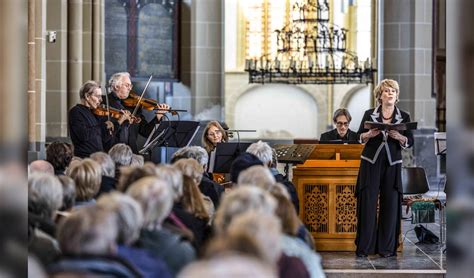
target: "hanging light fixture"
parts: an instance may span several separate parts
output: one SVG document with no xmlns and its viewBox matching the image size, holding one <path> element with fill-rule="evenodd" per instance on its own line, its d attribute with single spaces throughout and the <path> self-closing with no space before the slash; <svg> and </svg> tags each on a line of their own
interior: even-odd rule
<svg viewBox="0 0 474 278">
<path fill-rule="evenodd" d="M 257 59 L 245 59 L 245 69 L 249 74 L 249 83 L 322 84 L 373 83 L 375 71 L 374 62 L 368 58 L 364 62 L 360 62 L 356 53 L 347 50 L 347 35 L 349 30 L 330 23 L 329 18 L 330 8 L 327 0 L 301 0 L 295 2 L 292 8 L 290 23 L 281 29 L 275 30 L 277 49 L 277 55 L 266 54 Z"/>
</svg>

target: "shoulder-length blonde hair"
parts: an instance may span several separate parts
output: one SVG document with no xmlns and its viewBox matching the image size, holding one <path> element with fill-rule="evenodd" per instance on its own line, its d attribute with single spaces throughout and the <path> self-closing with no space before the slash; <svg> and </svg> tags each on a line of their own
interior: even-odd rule
<svg viewBox="0 0 474 278">
<path fill-rule="evenodd" d="M 207 138 L 207 134 L 209 130 L 211 127 L 215 127 L 218 128 L 222 135 L 222 142 L 226 142 L 228 141 L 228 137 L 225 131 L 222 127 L 218 121 L 210 121 L 206 126 L 203 133 L 202 138 L 202 144 L 208 153 L 212 151 L 215 148 L 212 142 Z"/>
<path fill-rule="evenodd" d="M 399 85 L 397 81 L 392 79 L 385 79 L 381 81 L 380 82 L 374 89 L 374 94 L 378 104 L 382 104 L 381 99 L 380 99 L 384 88 L 392 88 L 396 90 L 396 102 L 400 101 L 399 100 L 399 95 L 400 91 L 399 89 Z"/>
<path fill-rule="evenodd" d="M 101 184 L 102 177 L 101 168 L 99 164 L 90 158 L 86 158 L 72 167 L 69 173 L 70 177 L 74 180 L 76 187 L 76 200 L 82 201 L 86 201 L 90 200 L 94 198 L 98 192 Z"/>
</svg>

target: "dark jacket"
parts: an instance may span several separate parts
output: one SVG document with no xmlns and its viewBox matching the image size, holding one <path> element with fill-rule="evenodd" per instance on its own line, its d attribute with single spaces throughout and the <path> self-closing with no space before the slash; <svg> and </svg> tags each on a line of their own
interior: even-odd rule
<svg viewBox="0 0 474 278">
<path fill-rule="evenodd" d="M 346 135 L 343 137 L 341 137 L 337 131 L 337 129 L 334 129 L 332 130 L 321 134 L 320 139 L 320 141 L 331 141 L 335 140 L 350 141 L 358 141 L 358 138 L 357 133 L 349 129 L 347 131 Z"/>
<path fill-rule="evenodd" d="M 199 183 L 199 188 L 202 193 L 210 198 L 212 201 L 216 210 L 218 209 L 220 198 L 221 196 L 224 191 L 224 187 L 214 181 L 210 178 L 208 173 L 204 173 L 200 185 Z"/>
<path fill-rule="evenodd" d="M 141 118 L 141 122 L 138 124 L 129 125 L 128 121 L 121 126 L 120 131 L 116 133 L 115 141 L 109 147 L 111 147 L 115 144 L 120 143 L 124 143 L 130 146 L 134 153 L 138 153 L 138 149 L 137 140 L 139 134 L 144 137 L 148 136 L 158 122 L 157 118 L 155 116 L 149 123 L 145 118 L 145 117 L 142 113 L 142 109 L 140 108 L 136 111 L 136 116 Z M 114 108 L 122 110 L 127 110 L 133 113 L 134 107 L 127 107 L 123 105 L 123 100 L 119 99 L 113 91 L 112 93 L 108 94 L 109 101 L 109 105 Z M 105 104 L 105 98 L 104 101 Z"/>
<path fill-rule="evenodd" d="M 369 139 L 366 143 L 360 158 L 374 164 L 378 157 L 382 148 L 385 148 L 390 165 L 394 165 L 402 162 L 402 155 L 401 150 L 409 147 L 413 145 L 413 135 L 411 130 L 399 131 L 402 135 L 406 136 L 408 140 L 406 146 L 401 146 L 399 142 L 391 137 L 384 131 L 375 137 Z M 383 123 L 381 109 L 383 108 L 379 105 L 374 109 L 370 109 L 365 112 L 358 132 L 357 133 L 358 139 L 360 142 L 360 135 L 369 130 L 364 128 L 364 121 L 370 121 Z M 403 123 L 410 122 L 410 115 L 396 107 L 395 106 L 392 123 Z"/>
<path fill-rule="evenodd" d="M 48 267 L 48 273 L 52 275 L 55 274 L 67 273 L 92 274 L 95 276 L 118 277 L 142 277 L 139 271 L 127 261 L 119 257 L 111 256 L 82 255 L 80 256 L 63 256 L 60 260 Z"/>
<path fill-rule="evenodd" d="M 101 123 L 92 112 L 91 109 L 81 104 L 78 104 L 70 109 L 68 119 L 69 134 L 74 147 L 74 155 L 82 158 L 89 157 L 92 153 L 104 150 L 103 146 L 103 142 L 113 139 L 107 135 L 105 123 L 103 126 Z"/>
<path fill-rule="evenodd" d="M 126 260 L 139 270 L 143 277 L 158 278 L 172 278 L 171 274 L 167 266 L 163 260 L 158 257 L 154 255 L 148 250 L 129 246 L 123 245 L 118 245 L 118 256 Z"/>
<path fill-rule="evenodd" d="M 96 196 L 98 196 L 104 193 L 110 192 L 111 191 L 116 190 L 116 188 L 117 180 L 114 178 L 102 175 L 102 178 L 100 187 L 98 192 Z"/>
</svg>

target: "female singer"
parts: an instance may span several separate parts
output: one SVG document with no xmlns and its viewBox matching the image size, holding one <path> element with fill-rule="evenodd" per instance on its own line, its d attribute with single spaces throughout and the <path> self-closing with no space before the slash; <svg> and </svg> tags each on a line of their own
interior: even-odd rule
<svg viewBox="0 0 474 278">
<path fill-rule="evenodd" d="M 361 157 L 361 163 L 356 187 L 357 205 L 357 216 L 358 220 L 357 233 L 355 242 L 357 246 L 356 255 L 360 257 L 365 257 L 370 254 L 378 253 L 382 257 L 396 256 L 400 231 L 401 213 L 401 203 L 403 191 L 401 182 L 402 150 L 413 145 L 413 136 L 410 130 L 403 131 L 391 130 L 387 132 L 376 129 L 364 129 L 364 121 L 370 121 L 384 123 L 401 123 L 410 122 L 410 115 L 395 106 L 399 98 L 399 84 L 394 80 L 386 79 L 381 81 L 373 91 L 378 102 L 378 107 L 365 111 L 358 133 L 359 142 L 365 145 Z M 377 203 L 379 207 L 379 214 L 377 218 Z"/>
</svg>

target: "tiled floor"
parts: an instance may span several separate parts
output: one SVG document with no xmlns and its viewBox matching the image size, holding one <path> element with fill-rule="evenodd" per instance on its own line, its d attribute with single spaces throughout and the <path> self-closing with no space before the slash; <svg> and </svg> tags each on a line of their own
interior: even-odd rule
<svg viewBox="0 0 474 278">
<path fill-rule="evenodd" d="M 401 275 L 418 273 L 419 274 L 411 277 L 425 277 L 424 274 L 431 274 L 427 276 L 444 276 L 446 268 L 446 253 L 442 251 L 446 248 L 439 244 L 417 244 L 418 240 L 413 229 L 417 224 L 411 224 L 411 220 L 402 220 L 402 229 L 404 237 L 404 246 L 402 252 L 398 252 L 397 257 L 386 258 L 382 258 L 376 255 L 365 258 L 357 258 L 353 252 L 320 252 L 322 257 L 323 267 L 328 275 L 332 277 L 347 276 L 341 274 L 345 273 L 362 274 L 362 272 L 366 274 L 378 274 L 383 277 L 382 273 L 391 273 L 396 276 Z M 426 224 L 422 224 L 438 236 L 440 232 L 439 217 L 439 211 L 436 211 L 436 223 Z M 357 275 L 349 275 L 352 277 L 360 277 Z M 437 193 L 430 192 L 432 195 Z"/>
</svg>

